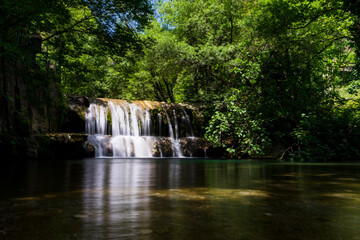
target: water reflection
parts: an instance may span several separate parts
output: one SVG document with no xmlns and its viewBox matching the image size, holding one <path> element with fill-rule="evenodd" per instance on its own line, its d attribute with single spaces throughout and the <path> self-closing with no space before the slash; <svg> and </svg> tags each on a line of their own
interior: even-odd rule
<svg viewBox="0 0 360 240">
<path fill-rule="evenodd" d="M 255 189 L 256 180 L 262 179 L 265 174 L 263 166 L 254 164 L 250 162 L 236 162 L 206 161 L 166 159 L 155 160 L 151 159 L 98 159 L 84 162 L 84 171 L 82 197 L 82 209 L 75 216 L 83 222 L 83 229 L 82 236 L 101 238 L 130 238 L 139 237 L 152 239 L 167 238 L 183 239 L 184 236 L 193 235 L 193 239 L 199 239 L 213 237 L 203 233 L 208 231 L 220 237 L 226 234 L 229 238 L 238 223 L 232 222 L 240 217 L 244 225 L 248 220 L 248 204 L 256 205 L 259 199 L 272 197 L 267 191 Z M 234 212 L 236 209 L 245 213 Z"/>
<path fill-rule="evenodd" d="M 13 165 L 1 170 L 0 223 L 0 239 L 195 239 L 358 239 L 360 235 L 358 224 L 360 220 L 360 165 L 329 165 L 283 164 L 255 161 L 242 161 L 167 159 L 87 159 L 59 162 L 31 162 L 19 165 Z"/>
<path fill-rule="evenodd" d="M 119 237 L 119 230 L 122 237 L 131 236 L 135 234 L 139 224 L 142 228 L 146 228 L 150 218 L 149 204 L 150 200 L 148 196 L 153 165 L 151 162 L 146 162 L 134 160 L 122 160 L 120 161 L 108 159 L 97 159 L 96 162 L 90 161 L 85 163 L 83 195 L 83 207 L 82 213 L 84 217 L 84 234 L 99 239 L 109 239 Z M 105 231 L 99 231 L 100 228 Z"/>
</svg>

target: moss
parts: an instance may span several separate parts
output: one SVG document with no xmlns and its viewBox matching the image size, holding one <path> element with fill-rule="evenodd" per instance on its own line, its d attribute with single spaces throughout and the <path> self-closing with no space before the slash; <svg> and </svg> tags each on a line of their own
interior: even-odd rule
<svg viewBox="0 0 360 240">
<path fill-rule="evenodd" d="M 110 126 L 112 126 L 112 121 L 111 112 L 108 108 L 107 115 L 107 124 Z"/>
</svg>

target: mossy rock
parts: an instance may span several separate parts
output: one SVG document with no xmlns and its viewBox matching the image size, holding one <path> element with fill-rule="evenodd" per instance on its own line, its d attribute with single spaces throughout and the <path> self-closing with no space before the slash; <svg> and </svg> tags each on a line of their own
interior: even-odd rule
<svg viewBox="0 0 360 240">
<path fill-rule="evenodd" d="M 33 152 L 36 151 L 34 158 L 43 159 L 61 159 L 70 158 L 89 157 L 94 156 L 94 150 L 87 142 L 87 134 L 65 133 L 52 133 L 50 134 L 37 135 L 32 137 L 36 143 L 37 149 L 31 151 Z"/>
</svg>

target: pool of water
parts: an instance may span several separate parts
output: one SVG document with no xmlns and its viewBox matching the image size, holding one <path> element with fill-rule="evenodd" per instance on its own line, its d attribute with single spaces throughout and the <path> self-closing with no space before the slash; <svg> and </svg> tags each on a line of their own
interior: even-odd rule
<svg viewBox="0 0 360 240">
<path fill-rule="evenodd" d="M 55 240 L 78 239 L 194 239 L 198 240 L 221 239 L 360 239 L 360 164 L 296 164 L 248 160 L 178 159 L 111 159 L 86 159 L 54 161 L 13 162 L 4 164 L 0 170 L 0 239 L 44 239 Z"/>
</svg>

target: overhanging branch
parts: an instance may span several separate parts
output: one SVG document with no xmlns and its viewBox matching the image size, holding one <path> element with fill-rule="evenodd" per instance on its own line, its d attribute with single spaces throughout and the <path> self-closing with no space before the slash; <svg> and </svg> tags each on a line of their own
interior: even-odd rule
<svg viewBox="0 0 360 240">
<path fill-rule="evenodd" d="M 302 29 L 307 27 L 312 23 L 317 20 L 317 19 L 323 15 L 324 15 L 329 12 L 336 10 L 338 10 L 338 8 L 330 8 L 332 9 L 328 9 L 316 16 L 311 19 L 310 20 L 309 22 L 302 26 L 298 27 L 289 27 L 289 29 L 295 30 Z"/>
<path fill-rule="evenodd" d="M 94 18 L 94 16 L 90 15 L 81 20 L 73 24 L 69 27 L 61 31 L 59 31 L 47 37 L 42 40 L 44 42 L 50 39 L 52 39 L 52 38 L 62 34 L 65 33 L 72 31 L 74 27 L 92 18 Z"/>
</svg>

